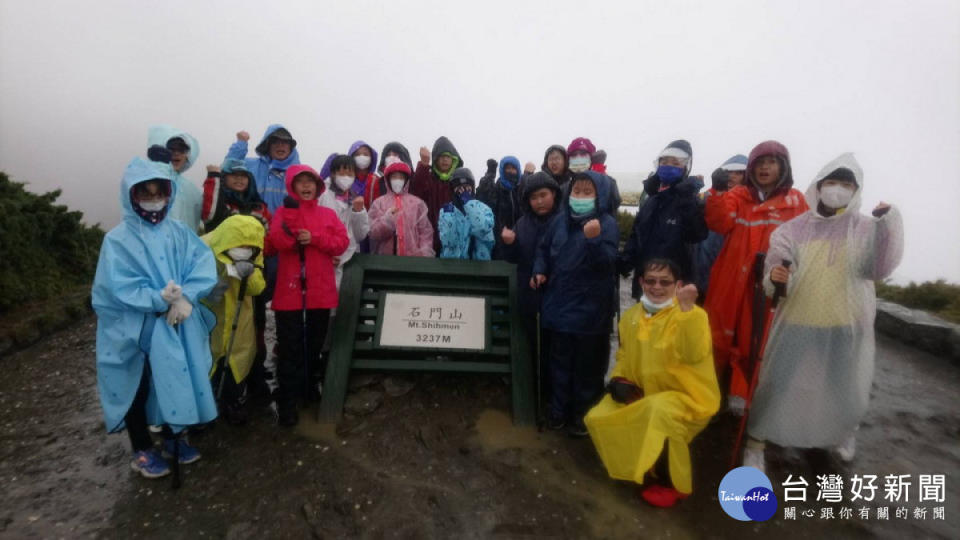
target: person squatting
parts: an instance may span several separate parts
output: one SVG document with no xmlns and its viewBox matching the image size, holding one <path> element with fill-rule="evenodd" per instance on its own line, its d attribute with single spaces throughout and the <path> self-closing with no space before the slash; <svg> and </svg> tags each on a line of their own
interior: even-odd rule
<svg viewBox="0 0 960 540">
<path fill-rule="evenodd" d="M 97 324 L 98 387 L 107 431 L 128 433 L 133 454 L 131 468 L 154 479 L 201 458 L 186 433 L 221 417 L 230 424 L 245 424 L 249 394 L 266 393 L 281 427 L 298 424 L 298 409 L 319 396 L 323 356 L 344 267 L 354 254 L 508 261 L 516 266 L 520 314 L 543 389 L 538 422 L 574 437 L 590 437 L 610 477 L 642 485 L 641 497 L 653 506 L 671 507 L 694 489 L 689 444 L 721 409 L 742 418 L 748 434 L 742 463 L 765 470 L 765 442 L 791 447 L 832 449 L 845 461 L 854 459 L 856 430 L 867 409 L 874 362 L 875 281 L 891 276 L 903 254 L 903 224 L 898 208 L 882 202 L 867 215 L 859 212 L 865 175 L 851 153 L 825 164 L 803 193 L 795 189 L 790 154 L 778 141 L 761 142 L 748 155 L 736 154 L 712 172 L 709 189 L 692 172 L 693 148 L 687 140 L 670 141 L 654 158 L 628 238 L 621 247 L 616 217 L 621 200 L 617 182 L 606 173 L 606 153 L 584 137 L 546 148 L 540 169 L 513 156 L 488 161 L 479 183 L 447 136 L 420 150 L 417 164 L 404 144 L 389 141 L 380 152 L 361 139 L 327 158 L 319 171 L 300 162 L 297 141 L 284 125 L 271 124 L 248 157 L 249 133 L 240 130 L 219 166 L 210 164 L 201 190 L 182 175 L 200 155 L 196 138 L 170 126 L 149 127 L 146 158 L 134 157 L 121 178 L 119 199 L 124 219 L 104 237 L 92 292 Z M 634 305 L 619 315 L 619 281 L 631 274 Z M 619 346 L 609 375 L 610 339 L 615 319 Z M 267 347 L 267 309 L 275 321 L 275 347 Z M 150 427 L 158 428 L 162 442 L 156 447 Z"/>
</svg>

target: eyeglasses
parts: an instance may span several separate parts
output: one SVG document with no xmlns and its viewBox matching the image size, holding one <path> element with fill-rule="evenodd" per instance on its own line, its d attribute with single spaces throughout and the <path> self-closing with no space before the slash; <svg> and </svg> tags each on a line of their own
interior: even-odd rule
<svg viewBox="0 0 960 540">
<path fill-rule="evenodd" d="M 646 278 L 642 280 L 643 284 L 644 284 L 650 287 L 656 286 L 659 282 L 660 287 L 667 287 L 671 286 L 677 282 L 675 280 L 661 279 L 646 279 Z"/>
</svg>

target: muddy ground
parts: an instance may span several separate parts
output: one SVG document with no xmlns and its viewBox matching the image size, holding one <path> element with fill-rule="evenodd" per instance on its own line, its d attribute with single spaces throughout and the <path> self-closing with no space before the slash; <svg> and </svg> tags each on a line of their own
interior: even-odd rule
<svg viewBox="0 0 960 540">
<path fill-rule="evenodd" d="M 354 414 L 337 426 L 318 426 L 307 412 L 296 430 L 276 428 L 264 401 L 254 402 L 251 423 L 239 428 L 222 424 L 192 437 L 204 459 L 184 468 L 184 486 L 173 492 L 169 479 L 146 480 L 130 471 L 127 435 L 105 435 L 96 389 L 94 359 L 95 320 L 91 317 L 35 346 L 0 360 L 0 537 L 7 538 L 440 538 L 730 538 L 743 536 L 814 537 L 960 538 L 960 478 L 960 409 L 960 367 L 880 336 L 872 405 L 860 431 L 858 457 L 847 469 L 814 456 L 787 462 L 775 448 L 768 455 L 776 495 L 782 497 L 781 481 L 789 474 L 803 474 L 811 485 L 811 503 L 798 506 L 798 521 L 784 521 L 782 509 L 767 523 L 741 523 L 725 515 L 717 502 L 717 487 L 726 470 L 735 422 L 724 414 L 694 442 L 695 494 L 672 510 L 653 509 L 641 502 L 635 485 L 609 480 L 589 441 L 511 425 L 508 386 L 499 376 L 369 376 L 355 381 Z M 875 474 L 881 476 L 891 474 L 913 474 L 909 519 L 896 519 L 892 507 L 889 523 L 855 516 L 848 520 L 837 519 L 803 518 L 801 510 L 826 506 L 815 501 L 816 472 Z M 918 503 L 918 474 L 947 474 L 945 503 Z M 932 520 L 933 506 L 946 506 L 946 520 Z M 914 506 L 928 506 L 926 519 L 913 518 Z"/>
</svg>

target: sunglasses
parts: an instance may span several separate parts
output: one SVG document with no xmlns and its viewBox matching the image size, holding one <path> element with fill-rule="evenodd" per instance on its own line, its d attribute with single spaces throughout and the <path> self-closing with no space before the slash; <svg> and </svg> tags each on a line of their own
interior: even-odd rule
<svg viewBox="0 0 960 540">
<path fill-rule="evenodd" d="M 650 287 L 656 286 L 659 282 L 660 287 L 667 287 L 671 286 L 677 282 L 675 280 L 661 279 L 648 279 L 646 278 L 641 281 L 645 284 Z"/>
</svg>

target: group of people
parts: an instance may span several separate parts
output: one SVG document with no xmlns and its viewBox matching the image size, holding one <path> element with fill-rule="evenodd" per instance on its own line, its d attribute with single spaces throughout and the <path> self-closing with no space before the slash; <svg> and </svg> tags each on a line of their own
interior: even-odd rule
<svg viewBox="0 0 960 540">
<path fill-rule="evenodd" d="M 520 313 L 545 389 L 543 421 L 548 428 L 591 437 L 611 477 L 644 484 L 643 498 L 655 506 L 672 506 L 693 491 L 688 444 L 720 409 L 724 393 L 730 414 L 750 414 L 744 464 L 764 469 L 764 441 L 786 446 L 838 448 L 842 457 L 852 460 L 855 430 L 866 409 L 873 369 L 874 281 L 891 275 L 902 255 L 902 223 L 897 209 L 881 202 L 868 217 L 859 212 L 864 175 L 851 154 L 842 155 L 819 172 L 804 195 L 794 188 L 789 152 L 777 141 L 761 142 L 747 156 L 736 154 L 712 173 L 709 190 L 692 171 L 692 146 L 685 140 L 672 141 L 657 155 L 627 242 L 621 249 L 616 217 L 621 200 L 616 181 L 605 173 L 606 154 L 585 137 L 547 148 L 540 170 L 512 156 L 490 161 L 478 184 L 450 139 L 439 137 L 431 150 L 422 146 L 415 166 L 405 145 L 391 141 L 379 152 L 362 140 L 327 158 L 319 171 L 300 163 L 296 140 L 283 125 L 271 125 L 248 158 L 249 135 L 241 130 L 220 166 L 208 166 L 202 191 L 181 175 L 198 159 L 198 142 L 187 133 L 163 125 L 149 129 L 147 159 L 133 158 L 124 175 L 119 195 L 125 218 L 105 239 L 92 292 L 98 318 L 97 353 L 99 387 L 108 431 L 128 430 L 134 455 L 132 467 L 148 478 L 168 474 L 170 458 L 183 465 L 200 458 L 182 432 L 220 416 L 232 423 L 244 423 L 248 375 L 261 374 L 266 358 L 275 356 L 277 386 L 273 396 L 279 425 L 296 425 L 299 405 L 317 396 L 324 342 L 337 304 L 342 269 L 354 253 L 507 261 L 516 264 Z M 619 275 L 630 275 L 637 304 L 619 316 Z M 265 324 L 268 303 L 276 322 L 276 352 L 266 350 Z M 608 383 L 610 336 L 617 318 L 620 344 Z M 148 426 L 162 427 L 161 452 L 155 448 Z"/>
</svg>

